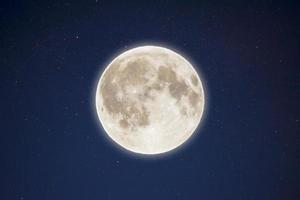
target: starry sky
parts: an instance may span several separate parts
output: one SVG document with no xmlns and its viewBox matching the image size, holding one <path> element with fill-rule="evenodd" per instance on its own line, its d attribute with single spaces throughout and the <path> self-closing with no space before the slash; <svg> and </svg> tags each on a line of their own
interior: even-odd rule
<svg viewBox="0 0 300 200">
<path fill-rule="evenodd" d="M 0 163 L 1 179 L 0 200 L 45 200 L 154 199 L 205 199 L 294 200 L 299 199 L 299 174 L 300 118 L 299 114 L 300 78 L 300 6 L 294 1 L 260 1 L 217 3 L 209 1 L 119 1 L 50 1 L 4 1 L 0 7 L 0 60 L 1 118 Z M 114 146 L 105 136 L 95 116 L 93 101 L 97 79 L 107 63 L 118 53 L 142 44 L 163 45 L 177 50 L 188 56 L 203 77 L 208 102 L 203 122 L 191 141 L 180 150 L 162 158 L 152 159 L 130 156 Z"/>
</svg>

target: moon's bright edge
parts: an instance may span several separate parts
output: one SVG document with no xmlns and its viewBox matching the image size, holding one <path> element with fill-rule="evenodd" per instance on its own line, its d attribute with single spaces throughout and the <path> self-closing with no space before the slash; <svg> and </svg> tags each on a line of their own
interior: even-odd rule
<svg viewBox="0 0 300 200">
<path fill-rule="evenodd" d="M 192 136 L 201 120 L 204 108 L 204 93 L 202 83 L 197 72 L 189 62 L 185 58 L 171 50 L 162 47 L 154 46 L 142 46 L 126 51 L 115 58 L 105 69 L 98 82 L 96 93 L 96 108 L 99 119 L 106 133 L 111 139 L 124 148 L 132 152 L 143 154 L 158 154 L 170 151 L 181 145 Z"/>
</svg>

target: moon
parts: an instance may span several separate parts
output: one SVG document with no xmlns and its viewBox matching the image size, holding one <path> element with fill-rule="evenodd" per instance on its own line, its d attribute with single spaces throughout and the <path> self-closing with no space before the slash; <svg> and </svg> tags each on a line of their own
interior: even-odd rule
<svg viewBox="0 0 300 200">
<path fill-rule="evenodd" d="M 178 147 L 187 141 L 194 133 L 201 120 L 204 108 L 204 93 L 202 83 L 197 72 L 194 68 L 184 57 L 169 49 L 157 46 L 143 46 L 131 49 L 117 56 L 105 69 L 98 82 L 96 93 L 96 108 L 99 119 L 106 133 L 112 140 L 125 149 L 135 153 L 144 154 L 159 154 L 168 152 Z"/>
</svg>

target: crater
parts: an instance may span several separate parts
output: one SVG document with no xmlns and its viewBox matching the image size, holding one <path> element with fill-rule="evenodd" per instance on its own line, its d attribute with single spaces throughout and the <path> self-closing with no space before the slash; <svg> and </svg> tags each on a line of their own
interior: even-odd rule
<svg viewBox="0 0 300 200">
<path fill-rule="evenodd" d="M 152 89 L 157 90 L 161 90 L 162 88 L 162 84 L 160 82 L 156 82 L 154 83 L 149 87 Z"/>
<path fill-rule="evenodd" d="M 124 69 L 117 74 L 120 78 L 119 82 L 121 86 L 122 85 L 126 84 L 127 85 L 138 85 L 143 84 L 147 82 L 147 78 L 144 77 L 148 69 L 147 69 L 149 64 L 145 59 L 141 58 L 140 58 L 133 61 L 129 61 Z"/>
<path fill-rule="evenodd" d="M 193 73 L 190 78 L 191 78 L 191 81 L 194 86 L 197 86 L 198 84 L 198 79 L 197 78 Z"/>
<path fill-rule="evenodd" d="M 171 95 L 178 100 L 180 100 L 182 95 L 187 95 L 188 93 L 188 87 L 184 81 L 176 81 L 172 82 L 169 86 L 169 90 Z"/>
<path fill-rule="evenodd" d="M 127 129 L 129 125 L 128 121 L 125 119 L 123 119 L 119 121 L 120 126 L 125 129 Z"/>
<path fill-rule="evenodd" d="M 193 91 L 189 94 L 189 100 L 190 104 L 194 107 L 196 107 L 196 106 L 198 103 L 200 99 L 200 95 Z"/>
<path fill-rule="evenodd" d="M 185 116 L 187 115 L 187 109 L 184 105 L 182 108 L 181 106 L 180 113 Z"/>
<path fill-rule="evenodd" d="M 160 66 L 158 70 L 158 79 L 165 82 L 172 82 L 176 81 L 176 73 L 169 67 Z"/>
<path fill-rule="evenodd" d="M 149 113 L 145 107 L 143 105 L 142 107 L 142 112 L 138 112 L 138 125 L 141 126 L 145 126 L 149 125 Z"/>
</svg>

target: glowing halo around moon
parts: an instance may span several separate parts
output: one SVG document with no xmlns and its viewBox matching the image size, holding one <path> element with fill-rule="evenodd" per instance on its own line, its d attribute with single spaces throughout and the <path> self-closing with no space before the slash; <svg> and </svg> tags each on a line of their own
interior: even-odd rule
<svg viewBox="0 0 300 200">
<path fill-rule="evenodd" d="M 120 146 L 131 152 L 148 155 L 162 154 L 170 151 L 180 146 L 188 140 L 193 134 L 197 128 L 203 115 L 205 98 L 202 83 L 197 72 L 194 68 L 185 58 L 171 50 L 163 47 L 153 46 L 141 46 L 129 50 L 121 54 L 111 61 L 102 74 L 97 85 L 95 102 L 97 114 L 102 126 L 109 137 Z"/>
</svg>

